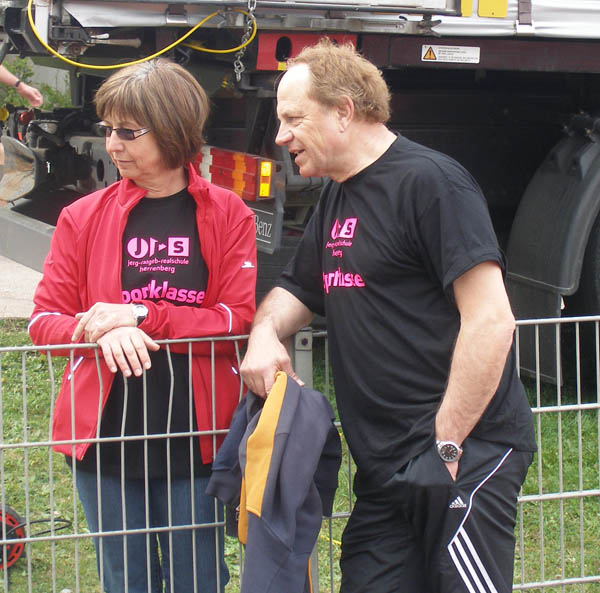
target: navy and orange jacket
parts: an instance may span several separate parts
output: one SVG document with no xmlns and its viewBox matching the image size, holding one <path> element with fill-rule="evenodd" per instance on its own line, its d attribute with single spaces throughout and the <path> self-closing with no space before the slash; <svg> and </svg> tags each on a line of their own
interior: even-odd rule
<svg viewBox="0 0 600 593">
<path fill-rule="evenodd" d="M 229 506 L 239 507 L 238 537 L 245 546 L 245 554 L 241 593 L 299 593 L 312 591 L 310 580 L 309 559 L 320 529 L 323 516 L 331 515 L 341 457 L 340 437 L 333 423 L 334 413 L 329 403 L 321 393 L 301 386 L 280 371 L 266 401 L 249 392 L 241 401 L 235 413 L 230 430 L 213 464 L 211 477 L 207 491 Z"/>
<path fill-rule="evenodd" d="M 34 308 L 28 330 L 34 345 L 69 344 L 77 322 L 76 313 L 86 311 L 96 302 L 121 303 L 122 237 L 129 213 L 147 193 L 128 179 L 124 179 L 78 200 L 62 210 L 43 269 L 43 276 L 34 295 Z M 188 168 L 188 189 L 196 203 L 196 219 L 202 255 L 210 272 L 203 307 L 177 306 L 165 301 L 142 300 L 150 312 L 139 327 L 155 340 L 213 336 L 240 335 L 248 332 L 255 308 L 256 258 L 255 226 L 253 213 L 236 194 L 203 180 L 190 164 Z M 73 446 L 59 442 L 71 439 L 87 439 L 96 437 L 99 409 L 103 411 L 114 377 L 101 357 L 98 372 L 94 349 L 82 349 L 73 353 L 79 360 L 67 365 L 53 415 L 53 437 L 55 450 L 72 456 Z M 214 343 L 215 358 L 214 376 L 211 367 L 211 347 L 209 343 L 195 343 L 192 348 L 192 381 L 198 430 L 207 431 L 213 428 L 212 389 L 214 384 L 216 429 L 227 429 L 242 391 L 234 342 L 223 341 Z M 199 441 L 203 463 L 212 462 L 214 445 L 212 436 L 202 436 Z M 90 444 L 81 442 L 75 446 L 75 457 L 81 460 Z M 170 351 L 188 353 L 188 344 L 170 344 Z M 69 350 L 56 350 L 52 354 L 69 355 Z M 74 427 L 71 422 L 71 400 L 74 404 Z"/>
</svg>

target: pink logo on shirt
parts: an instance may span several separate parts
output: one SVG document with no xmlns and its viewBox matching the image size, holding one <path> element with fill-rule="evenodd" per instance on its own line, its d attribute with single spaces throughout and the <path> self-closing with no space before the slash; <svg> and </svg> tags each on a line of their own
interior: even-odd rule
<svg viewBox="0 0 600 593">
<path fill-rule="evenodd" d="M 189 256 L 189 237 L 168 237 L 167 243 L 163 243 L 153 238 L 146 239 L 142 238 L 134 237 L 127 244 L 127 251 L 131 258 L 139 259 L 152 256 L 159 251 L 167 250 L 167 255 L 171 257 L 184 257 Z"/>
<path fill-rule="evenodd" d="M 336 219 L 331 230 L 331 238 L 335 240 L 336 239 L 341 238 L 350 239 L 354 237 L 355 232 L 358 220 L 357 218 L 347 218 L 342 225 L 337 219 Z"/>
</svg>

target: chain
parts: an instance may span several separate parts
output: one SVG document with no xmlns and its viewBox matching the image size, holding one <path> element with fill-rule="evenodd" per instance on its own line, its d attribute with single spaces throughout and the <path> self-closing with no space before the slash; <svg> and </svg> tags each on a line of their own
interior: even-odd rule
<svg viewBox="0 0 600 593">
<path fill-rule="evenodd" d="M 257 0 L 248 0 L 247 10 L 246 27 L 245 31 L 241 39 L 241 44 L 246 43 L 252 34 L 255 18 L 254 12 L 255 12 L 257 5 Z M 237 83 L 240 82 L 242 74 L 246 69 L 242 61 L 248 46 L 244 46 L 236 53 L 233 65 Z"/>
</svg>

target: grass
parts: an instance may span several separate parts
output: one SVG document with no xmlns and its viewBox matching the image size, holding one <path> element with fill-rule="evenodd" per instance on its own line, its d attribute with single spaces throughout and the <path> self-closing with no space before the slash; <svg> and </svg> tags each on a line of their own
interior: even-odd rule
<svg viewBox="0 0 600 593">
<path fill-rule="evenodd" d="M 52 360 L 52 376 L 47 358 L 30 353 L 0 353 L 0 436 L 4 447 L 0 448 L 0 496 L 30 524 L 32 535 L 50 527 L 49 519 L 54 518 L 56 530 L 60 527 L 58 518 L 71 522 L 70 528 L 55 533 L 57 537 L 74 533 L 85 534 L 86 526 L 63 457 L 51 452 L 47 444 L 25 449 L 22 445 L 11 448 L 11 444 L 46 441 L 50 435 L 50 407 L 61 377 L 64 360 Z M 517 527 L 517 551 L 515 563 L 515 583 L 532 583 L 547 580 L 600 575 L 600 503 L 597 495 L 583 498 L 551 499 L 527 501 L 520 505 Z M 536 426 L 540 447 L 523 488 L 524 496 L 599 489 L 599 423 L 597 410 L 536 414 Z M 37 541 L 31 544 L 10 570 L 0 572 L 0 593 L 12 592 L 59 593 L 63 588 L 88 593 L 99 593 L 94 551 L 89 538 L 78 540 Z M 334 519 L 324 522 L 318 542 L 318 555 L 320 591 L 338 591 L 340 577 L 338 565 L 341 535 L 352 502 L 351 481 L 352 467 L 348 468 L 348 454 L 346 450 L 339 477 L 340 484 L 334 506 Z M 29 343 L 24 321 L 0 320 L 0 346 L 21 346 Z M 239 589 L 239 547 L 235 539 L 227 538 L 226 555 L 232 578 L 226 593 L 237 593 Z M 537 593 L 572 592 L 600 593 L 599 582 L 531 589 Z M 333 399 L 333 386 L 323 364 L 316 364 L 313 385 Z M 539 399 L 544 406 L 557 404 L 557 387 L 544 387 Z M 316 339 L 314 345 L 315 361 L 325 360 L 323 341 Z M 560 391 L 563 401 L 576 402 L 577 396 L 566 388 Z M 532 405 L 538 400 L 534 383 L 526 382 Z"/>
<path fill-rule="evenodd" d="M 64 589 L 89 593 L 100 593 L 96 567 L 95 554 L 91 538 L 85 537 L 88 532 L 84 516 L 72 484 L 72 478 L 63 455 L 55 453 L 46 445 L 27 448 L 20 446 L 10 448 L 11 444 L 46 442 L 50 440 L 51 433 L 50 416 L 51 404 L 57 393 L 65 363 L 64 359 L 14 351 L 0 354 L 0 439 L 4 446 L 0 451 L 0 506 L 6 504 L 19 514 L 24 522 L 31 525 L 31 536 L 50 529 L 55 529 L 56 538 L 77 534 L 85 536 L 77 539 L 58 539 L 54 542 L 41 541 L 30 544 L 9 571 L 0 571 L 0 593 L 59 593 Z M 24 320 L 0 320 L 0 347 L 22 346 L 30 344 Z M 239 591 L 239 546 L 236 539 L 226 538 L 226 557 L 230 572 L 231 580 L 227 588 L 227 593 Z M 69 522 L 69 528 L 59 531 L 63 520 Z"/>
</svg>

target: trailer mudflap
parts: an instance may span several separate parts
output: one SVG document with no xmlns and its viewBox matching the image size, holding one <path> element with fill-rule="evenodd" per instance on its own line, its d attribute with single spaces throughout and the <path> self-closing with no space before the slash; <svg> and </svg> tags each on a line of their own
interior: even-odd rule
<svg viewBox="0 0 600 593">
<path fill-rule="evenodd" d="M 527 188 L 518 208 L 511 230 L 507 251 L 508 269 L 507 286 L 512 306 L 517 319 L 561 317 L 562 297 L 577 292 L 585 252 L 592 227 L 600 209 L 600 146 L 591 135 L 582 134 L 571 129 L 571 134 L 556 145 L 538 169 Z M 557 346 L 560 342 L 554 334 L 554 328 L 541 328 L 537 335 L 533 327 L 521 327 L 520 332 L 520 361 L 522 372 L 534 374 L 538 370 L 547 378 L 558 379 Z M 544 368 L 538 369 L 536 360 L 543 361 Z"/>
</svg>

